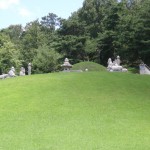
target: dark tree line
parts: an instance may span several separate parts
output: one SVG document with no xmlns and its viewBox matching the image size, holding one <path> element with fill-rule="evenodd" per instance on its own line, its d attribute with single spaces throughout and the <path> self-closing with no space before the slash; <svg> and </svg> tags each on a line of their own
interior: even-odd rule
<svg viewBox="0 0 150 150">
<path fill-rule="evenodd" d="M 34 73 L 51 72 L 56 71 L 60 69 L 60 65 L 65 57 L 68 57 L 72 64 L 83 61 L 93 61 L 101 64 L 106 65 L 109 57 L 114 58 L 118 55 L 120 55 L 123 63 L 130 66 L 135 66 L 142 60 L 148 65 L 150 65 L 150 0 L 122 0 L 118 2 L 117 0 L 85 0 L 82 7 L 75 12 L 67 19 L 60 18 L 56 14 L 50 13 L 39 20 L 35 20 L 26 24 L 25 29 L 20 25 L 11 25 L 7 28 L 0 30 L 0 73 L 7 72 L 10 67 L 13 66 L 19 69 L 23 65 L 26 69 L 28 63 L 31 62 Z"/>
</svg>

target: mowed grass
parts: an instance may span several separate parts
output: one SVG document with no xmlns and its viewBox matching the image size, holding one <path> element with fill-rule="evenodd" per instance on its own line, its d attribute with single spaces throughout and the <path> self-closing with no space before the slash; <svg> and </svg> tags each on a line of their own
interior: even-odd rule
<svg viewBox="0 0 150 150">
<path fill-rule="evenodd" d="M 125 73 L 92 72 L 84 72 L 82 73 L 55 73 L 40 75 L 34 75 L 3 80 L 0 80 L 0 150 L 150 150 L 150 76 Z"/>
<path fill-rule="evenodd" d="M 83 61 L 85 62 L 82 62 L 74 64 L 72 68 L 70 69 L 73 70 L 80 70 L 85 71 L 87 68 L 89 72 L 90 71 L 106 71 L 106 68 L 103 66 L 94 62 L 87 61 Z"/>
</svg>

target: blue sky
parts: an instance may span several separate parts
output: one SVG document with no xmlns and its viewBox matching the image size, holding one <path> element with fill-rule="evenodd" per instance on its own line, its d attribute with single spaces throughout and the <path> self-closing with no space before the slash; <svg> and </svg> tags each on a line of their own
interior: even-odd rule
<svg viewBox="0 0 150 150">
<path fill-rule="evenodd" d="M 10 25 L 21 24 L 24 26 L 29 22 L 39 18 L 40 20 L 41 18 L 41 17 L 45 16 L 49 13 L 53 13 L 60 17 L 64 18 L 68 18 L 71 14 L 72 12 L 76 11 L 83 6 L 82 5 L 82 4 L 84 0 L 0 0 L 0 29 L 8 27 Z"/>
</svg>

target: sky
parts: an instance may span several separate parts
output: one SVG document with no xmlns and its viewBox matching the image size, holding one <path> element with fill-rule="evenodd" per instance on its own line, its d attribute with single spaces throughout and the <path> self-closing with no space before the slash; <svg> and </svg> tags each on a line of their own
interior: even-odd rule
<svg viewBox="0 0 150 150">
<path fill-rule="evenodd" d="M 84 0 L 0 0 L 0 29 L 9 27 L 11 25 L 22 24 L 20 25 L 25 26 L 27 22 L 28 23 L 37 19 L 41 20 L 41 17 L 45 16 L 49 13 L 53 13 L 60 17 L 67 19 L 71 14 L 72 13 L 82 7 L 82 4 Z"/>
</svg>

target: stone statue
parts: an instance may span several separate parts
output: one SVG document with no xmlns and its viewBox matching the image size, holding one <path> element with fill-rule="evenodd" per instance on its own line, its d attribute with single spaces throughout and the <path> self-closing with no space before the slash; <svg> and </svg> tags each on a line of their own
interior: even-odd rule
<svg viewBox="0 0 150 150">
<path fill-rule="evenodd" d="M 23 67 L 21 67 L 20 72 L 20 76 L 24 76 L 25 74 L 25 68 Z"/>
<path fill-rule="evenodd" d="M 128 70 L 127 69 L 122 67 L 120 64 L 121 60 L 120 62 L 120 56 L 117 56 L 117 59 L 116 59 L 112 62 L 111 58 L 108 59 L 108 65 L 107 70 L 111 72 L 117 71 L 122 72 L 127 72 Z"/>
<path fill-rule="evenodd" d="M 16 68 L 12 67 L 11 68 L 8 73 L 9 74 L 4 74 L 0 75 L 0 79 L 3 79 L 11 77 L 16 77 L 15 73 L 15 69 Z"/>
<path fill-rule="evenodd" d="M 28 75 L 31 75 L 31 63 L 29 63 L 28 66 Z"/>
<path fill-rule="evenodd" d="M 11 67 L 10 71 L 8 73 L 8 77 L 16 77 L 15 72 L 15 68 L 13 67 Z"/>
<path fill-rule="evenodd" d="M 145 74 L 150 75 L 150 69 L 147 65 L 142 62 L 139 66 L 140 72 L 138 73 L 142 74 Z"/>
<path fill-rule="evenodd" d="M 113 64 L 111 58 L 109 58 L 107 64 L 108 64 L 108 68 L 110 68 Z"/>
<path fill-rule="evenodd" d="M 116 62 L 119 66 L 121 62 L 120 60 L 120 56 L 117 56 Z"/>
</svg>

